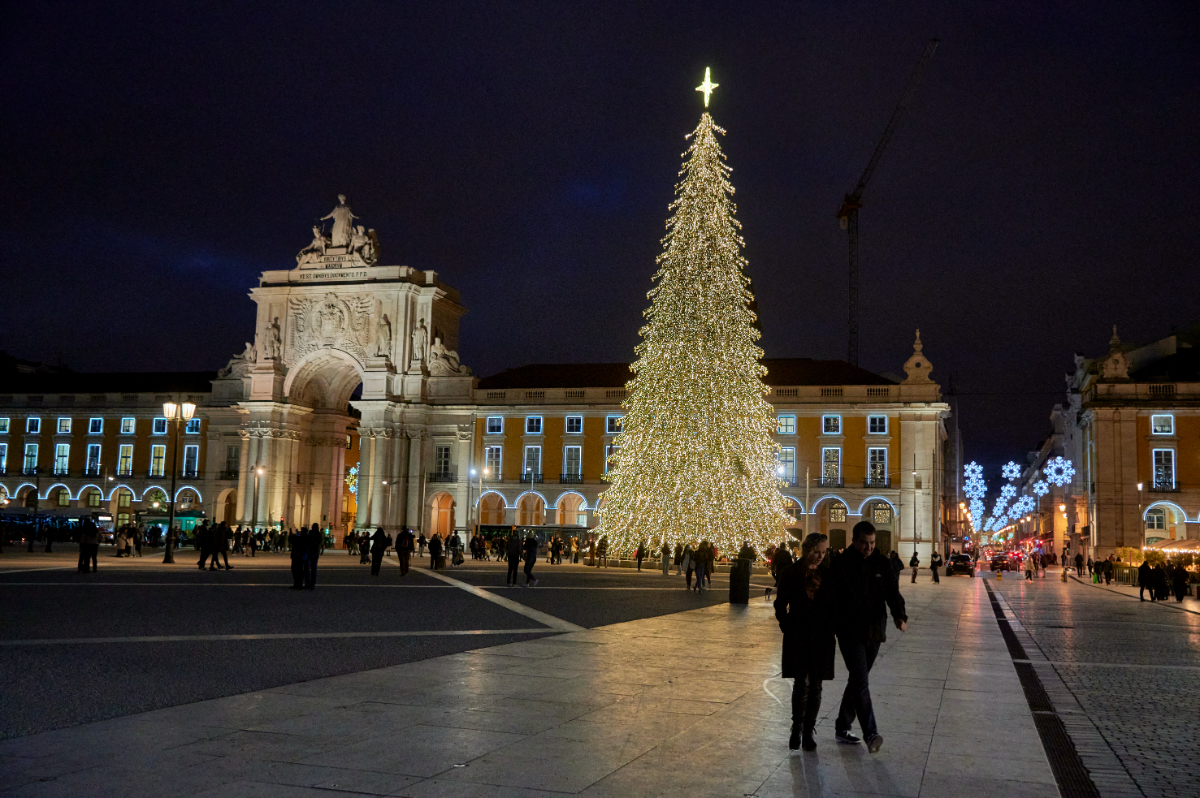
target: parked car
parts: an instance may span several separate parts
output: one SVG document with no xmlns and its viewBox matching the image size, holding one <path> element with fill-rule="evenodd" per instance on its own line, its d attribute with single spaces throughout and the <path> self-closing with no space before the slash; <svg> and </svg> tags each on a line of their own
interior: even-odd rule
<svg viewBox="0 0 1200 798">
<path fill-rule="evenodd" d="M 1013 563 L 1007 556 L 999 555 L 992 558 L 991 563 L 991 569 L 993 572 L 1006 571 L 1011 571 L 1015 570 Z"/>
<path fill-rule="evenodd" d="M 975 577 L 974 564 L 970 556 L 963 554 L 954 554 L 946 561 L 945 572 L 948 577 L 957 574 L 965 574 L 972 577 Z"/>
</svg>

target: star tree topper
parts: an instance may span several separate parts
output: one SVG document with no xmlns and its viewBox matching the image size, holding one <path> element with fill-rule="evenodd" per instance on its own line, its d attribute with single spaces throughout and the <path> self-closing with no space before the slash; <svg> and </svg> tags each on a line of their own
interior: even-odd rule
<svg viewBox="0 0 1200 798">
<path fill-rule="evenodd" d="M 704 82 L 694 90 L 704 93 L 704 104 L 706 108 L 709 106 L 710 94 L 720 85 L 711 82 L 711 71 L 709 67 L 706 67 Z"/>
</svg>

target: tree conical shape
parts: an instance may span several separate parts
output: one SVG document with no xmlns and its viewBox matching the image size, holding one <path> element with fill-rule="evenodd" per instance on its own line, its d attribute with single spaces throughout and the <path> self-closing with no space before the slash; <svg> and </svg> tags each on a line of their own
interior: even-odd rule
<svg viewBox="0 0 1200 798">
<path fill-rule="evenodd" d="M 774 413 L 767 400 L 754 312 L 746 278 L 728 168 L 715 136 L 720 130 L 706 111 L 691 136 L 658 264 L 637 355 L 620 434 L 616 437 L 598 533 L 607 536 L 611 552 L 630 554 L 641 541 L 660 547 L 708 539 L 724 553 L 735 554 L 747 538 L 761 552 L 769 542 L 782 540 L 787 516 L 777 474 L 778 448 L 771 437 Z"/>
</svg>

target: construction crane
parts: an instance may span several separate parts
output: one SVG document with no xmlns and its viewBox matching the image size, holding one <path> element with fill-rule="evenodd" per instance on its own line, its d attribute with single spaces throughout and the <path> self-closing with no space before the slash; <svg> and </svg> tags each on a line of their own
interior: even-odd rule
<svg viewBox="0 0 1200 798">
<path fill-rule="evenodd" d="M 859 361 L 859 324 L 858 317 L 859 295 L 858 238 L 858 213 L 862 205 L 862 195 L 886 148 L 897 128 L 904 111 L 914 95 L 927 65 L 940 41 L 936 38 L 930 40 L 912 72 L 904 93 L 894 111 L 882 136 L 856 186 L 851 192 L 845 195 L 843 204 L 837 213 L 842 229 L 848 230 L 849 249 L 849 362 L 857 367 Z"/>
</svg>

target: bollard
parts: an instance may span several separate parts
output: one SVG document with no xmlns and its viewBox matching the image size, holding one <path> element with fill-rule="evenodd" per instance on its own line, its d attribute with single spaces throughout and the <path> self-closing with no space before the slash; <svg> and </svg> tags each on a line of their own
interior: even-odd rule
<svg viewBox="0 0 1200 798">
<path fill-rule="evenodd" d="M 1068 572 L 1065 568 L 1062 572 L 1061 580 L 1064 584 L 1068 582 Z"/>
<path fill-rule="evenodd" d="M 996 573 L 995 577 L 997 581 L 1002 581 L 1002 571 L 996 571 Z"/>
</svg>

